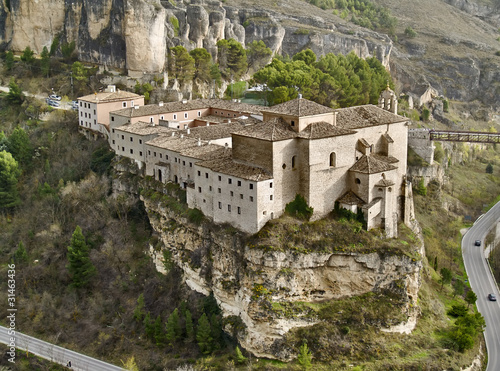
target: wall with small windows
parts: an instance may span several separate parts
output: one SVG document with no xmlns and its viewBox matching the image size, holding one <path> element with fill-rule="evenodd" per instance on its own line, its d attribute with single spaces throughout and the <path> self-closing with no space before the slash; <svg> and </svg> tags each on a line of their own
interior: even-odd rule
<svg viewBox="0 0 500 371">
<path fill-rule="evenodd" d="M 251 164 L 263 168 L 271 173 L 273 168 L 273 143 L 269 141 L 246 137 L 243 137 L 233 133 L 232 138 L 232 158 L 247 164 Z"/>
<path fill-rule="evenodd" d="M 116 154 L 127 157 L 135 161 L 140 169 L 145 165 L 146 159 L 145 143 L 157 136 L 157 134 L 141 135 L 127 132 L 118 128 L 112 128 L 110 134 L 110 145 Z"/>
</svg>

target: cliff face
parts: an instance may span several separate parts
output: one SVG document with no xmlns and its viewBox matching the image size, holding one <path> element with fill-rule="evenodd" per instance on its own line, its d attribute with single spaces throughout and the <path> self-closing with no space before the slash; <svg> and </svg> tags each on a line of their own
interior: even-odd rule
<svg viewBox="0 0 500 371">
<path fill-rule="evenodd" d="M 159 251 L 150 250 L 159 271 L 163 270 L 164 249 L 169 257 L 184 271 L 184 280 L 192 289 L 204 294 L 212 293 L 219 303 L 225 318 L 238 318 L 245 324 L 236 331 L 233 325 L 226 325 L 226 331 L 235 334 L 242 345 L 257 356 L 290 360 L 294 353 L 283 344 L 283 340 L 288 331 L 299 327 L 310 326 L 320 321 L 317 317 L 300 310 L 291 315 L 272 309 L 275 303 L 282 305 L 301 303 L 316 303 L 373 292 L 394 291 L 403 303 L 400 314 L 406 319 L 406 323 L 392 323 L 384 325 L 399 325 L 399 327 L 380 329 L 387 331 L 409 332 L 415 324 L 418 307 L 417 300 L 420 281 L 421 261 L 404 255 L 378 252 L 366 253 L 308 253 L 267 251 L 257 248 L 246 242 L 245 237 L 233 229 L 207 223 L 197 226 L 163 206 L 157 201 L 142 197 L 153 228 L 159 235 L 164 247 Z M 423 254 L 422 245 L 418 253 Z"/>
</svg>

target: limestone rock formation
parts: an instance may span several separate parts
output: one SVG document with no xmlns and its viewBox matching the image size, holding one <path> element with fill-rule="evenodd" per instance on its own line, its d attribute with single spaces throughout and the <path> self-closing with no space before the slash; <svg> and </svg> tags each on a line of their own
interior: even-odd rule
<svg viewBox="0 0 500 371">
<path fill-rule="evenodd" d="M 206 295 L 213 293 L 223 312 L 224 317 L 239 317 L 246 327 L 244 331 L 236 332 L 239 342 L 256 356 L 289 360 L 295 356 L 292 351 L 283 345 L 283 338 L 291 329 L 313 325 L 318 320 L 304 315 L 286 316 L 263 307 L 260 298 L 265 296 L 267 300 L 278 303 L 319 302 L 386 290 L 396 290 L 406 303 L 403 311 L 409 323 L 403 323 L 402 329 L 391 328 L 386 331 L 411 331 L 416 321 L 418 292 L 420 285 L 421 261 L 404 255 L 378 252 L 366 253 L 309 253 L 266 251 L 244 243 L 241 235 L 230 228 L 226 230 L 223 226 L 207 225 L 197 226 L 151 199 L 142 198 L 149 215 L 151 224 L 175 262 L 183 271 L 184 279 L 190 288 Z M 163 270 L 162 251 L 151 250 L 159 271 Z M 423 243 L 417 252 L 423 254 Z"/>
</svg>

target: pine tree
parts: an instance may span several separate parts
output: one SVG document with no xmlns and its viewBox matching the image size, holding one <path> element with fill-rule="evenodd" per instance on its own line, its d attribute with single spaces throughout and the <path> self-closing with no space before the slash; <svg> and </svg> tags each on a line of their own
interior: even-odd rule
<svg viewBox="0 0 500 371">
<path fill-rule="evenodd" d="M 166 339 L 168 340 L 169 344 L 169 345 L 173 345 L 180 337 L 181 333 L 181 329 L 179 321 L 178 309 L 176 308 L 171 314 L 168 318 L 166 326 Z"/>
<path fill-rule="evenodd" d="M 29 164 L 31 162 L 33 150 L 31 144 L 31 142 L 28 135 L 24 129 L 18 126 L 17 126 L 12 133 L 8 138 L 8 150 L 20 164 L 25 165 Z"/>
<path fill-rule="evenodd" d="M 19 244 L 14 256 L 14 259 L 17 264 L 22 263 L 24 263 L 28 261 L 28 257 L 27 252 L 22 241 L 18 243 Z"/>
<path fill-rule="evenodd" d="M 161 318 L 159 314 L 154 323 L 154 337 L 156 344 L 156 345 L 160 347 L 164 345 L 165 334 L 164 331 Z"/>
<path fill-rule="evenodd" d="M 307 345 L 308 344 L 304 342 L 302 346 L 301 346 L 299 350 L 299 354 L 297 358 L 299 364 L 303 370 L 308 370 L 311 368 L 312 364 L 311 365 L 312 356 Z"/>
<path fill-rule="evenodd" d="M 143 320 L 144 314 L 144 297 L 142 293 L 141 293 L 138 298 L 137 301 L 137 305 L 135 309 L 134 310 L 134 318 L 139 322 Z"/>
<path fill-rule="evenodd" d="M 21 203 L 17 187 L 18 178 L 21 172 L 18 165 L 17 161 L 13 158 L 12 154 L 6 151 L 0 151 L 0 210 L 15 207 Z"/>
<path fill-rule="evenodd" d="M 44 46 L 44 47 L 41 54 L 40 66 L 42 75 L 49 77 L 50 65 L 50 57 L 49 52 L 46 46 Z"/>
<path fill-rule="evenodd" d="M 210 324 L 207 317 L 204 312 L 198 321 L 198 327 L 196 337 L 197 342 L 201 352 L 204 354 L 210 354 L 212 350 L 212 345 L 213 347 L 212 341 Z"/>
<path fill-rule="evenodd" d="M 468 303 L 468 307 L 472 304 L 473 304 L 477 301 L 477 297 L 475 293 L 471 290 L 469 290 L 466 295 L 465 297 L 465 301 Z"/>
<path fill-rule="evenodd" d="M 487 163 L 489 164 L 486 167 L 486 173 L 491 174 L 493 174 L 493 165 L 491 163 Z"/>
<path fill-rule="evenodd" d="M 220 345 L 221 340 L 222 336 L 222 327 L 217 315 L 214 312 L 211 316 L 210 320 L 211 334 L 212 340 L 213 338 L 214 347 L 218 348 Z"/>
<path fill-rule="evenodd" d="M 240 364 L 244 364 L 247 360 L 247 358 L 243 356 L 242 352 L 241 351 L 237 345 L 235 350 L 237 362 Z"/>
<path fill-rule="evenodd" d="M 14 56 L 12 52 L 13 51 L 7 51 L 5 55 L 5 66 L 8 71 L 9 71 L 13 68 L 14 64 Z"/>
<path fill-rule="evenodd" d="M 72 236 L 70 244 L 68 247 L 68 257 L 69 263 L 67 267 L 72 278 L 72 285 L 76 288 L 81 288 L 87 285 L 92 277 L 96 274 L 96 270 L 89 257 L 89 248 L 86 243 L 80 227 L 77 226 Z"/>
<path fill-rule="evenodd" d="M 147 337 L 151 340 L 155 339 L 154 338 L 154 326 L 151 319 L 150 313 L 148 312 L 145 317 L 143 321 L 143 323 L 145 327 L 145 333 Z"/>
<path fill-rule="evenodd" d="M 10 81 L 9 86 L 9 91 L 6 98 L 9 101 L 13 104 L 18 104 L 19 106 L 22 102 L 24 98 L 24 94 L 23 94 L 21 89 L 15 82 L 14 78 L 13 77 Z"/>
</svg>

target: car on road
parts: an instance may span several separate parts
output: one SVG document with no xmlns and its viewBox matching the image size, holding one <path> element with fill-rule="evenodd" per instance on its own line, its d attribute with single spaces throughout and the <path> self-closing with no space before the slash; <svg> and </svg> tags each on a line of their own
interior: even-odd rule
<svg viewBox="0 0 500 371">
<path fill-rule="evenodd" d="M 52 100 L 58 101 L 61 101 L 62 98 L 59 96 L 55 94 L 53 94 L 48 97 Z"/>
<path fill-rule="evenodd" d="M 490 293 L 489 295 L 488 293 L 488 299 L 491 301 L 495 301 L 497 300 L 495 294 Z"/>
<path fill-rule="evenodd" d="M 60 107 L 60 105 L 59 101 L 55 101 L 50 99 L 47 99 L 47 104 L 52 107 Z"/>
<path fill-rule="evenodd" d="M 474 244 L 476 246 L 481 246 L 481 241 L 480 240 L 476 240 Z"/>
</svg>

